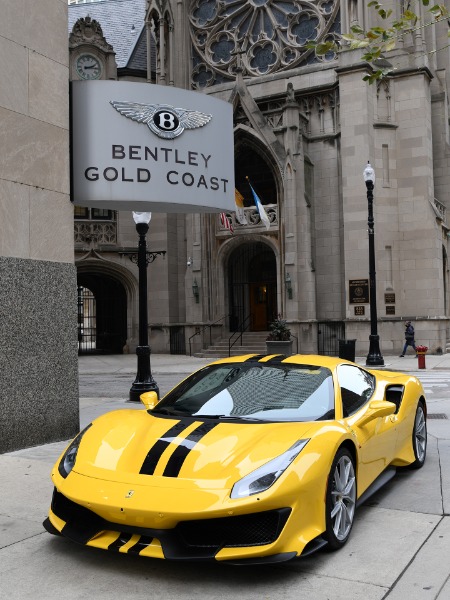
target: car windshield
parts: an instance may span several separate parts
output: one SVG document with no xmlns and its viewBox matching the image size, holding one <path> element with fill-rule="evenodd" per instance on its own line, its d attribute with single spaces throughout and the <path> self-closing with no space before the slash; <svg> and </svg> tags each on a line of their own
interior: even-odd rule
<svg viewBox="0 0 450 600">
<path fill-rule="evenodd" d="M 266 421 L 314 421 L 334 418 L 334 390 L 331 371 L 326 368 L 308 365 L 301 365 L 238 364 L 234 363 L 209 366 L 192 375 L 173 390 L 156 406 L 153 412 L 163 414 L 185 416 Z"/>
</svg>

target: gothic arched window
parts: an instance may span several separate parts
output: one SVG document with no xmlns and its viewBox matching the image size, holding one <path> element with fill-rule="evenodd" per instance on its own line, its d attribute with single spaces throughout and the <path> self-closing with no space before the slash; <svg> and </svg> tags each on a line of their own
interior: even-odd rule
<svg viewBox="0 0 450 600">
<path fill-rule="evenodd" d="M 339 15 L 339 2 L 335 0 L 223 0 L 219 3 L 215 0 L 192 0 L 190 11 L 191 34 L 194 56 L 193 84 L 197 89 L 234 78 L 238 55 L 242 55 L 241 64 L 246 76 L 258 76 L 307 64 L 316 60 L 328 61 L 335 59 L 335 53 L 330 53 L 321 58 L 315 57 L 314 51 L 305 46 L 310 41 L 314 41 L 334 39 L 340 30 Z"/>
</svg>

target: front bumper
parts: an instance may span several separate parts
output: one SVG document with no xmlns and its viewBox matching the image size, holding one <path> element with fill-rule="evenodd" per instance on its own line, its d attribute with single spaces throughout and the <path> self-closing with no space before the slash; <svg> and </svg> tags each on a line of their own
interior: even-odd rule
<svg viewBox="0 0 450 600">
<path fill-rule="evenodd" d="M 92 511 L 72 501 L 55 489 L 53 495 L 49 518 L 44 521 L 44 527 L 51 533 L 55 534 L 59 533 L 75 542 L 108 550 L 174 560 L 186 560 L 199 561 L 220 559 L 216 556 L 224 549 L 247 549 L 246 556 L 253 554 L 251 550 L 264 546 L 269 549 L 277 541 L 291 514 L 291 508 L 284 508 L 236 516 L 180 521 L 174 528 L 162 529 L 143 527 L 108 521 Z M 280 562 L 296 557 L 296 552 L 275 553 L 271 555 L 253 558 L 259 562 Z M 239 557 L 236 562 L 242 562 Z"/>
</svg>

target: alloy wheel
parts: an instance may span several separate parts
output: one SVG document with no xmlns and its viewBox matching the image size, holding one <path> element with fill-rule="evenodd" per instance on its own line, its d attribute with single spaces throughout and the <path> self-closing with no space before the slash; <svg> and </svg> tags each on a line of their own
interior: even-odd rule
<svg viewBox="0 0 450 600">
<path fill-rule="evenodd" d="M 425 459 L 426 452 L 427 438 L 427 432 L 426 421 L 424 412 L 423 408 L 421 404 L 419 404 L 417 410 L 415 419 L 414 430 L 414 440 L 415 452 L 417 459 L 418 463 L 423 463 Z"/>
<path fill-rule="evenodd" d="M 335 466 L 332 483 L 331 496 L 331 518 L 332 528 L 335 536 L 340 542 L 344 542 L 349 535 L 352 525 L 355 511 L 356 493 L 356 481 L 353 463 L 349 456 L 345 454 L 340 457 Z"/>
</svg>

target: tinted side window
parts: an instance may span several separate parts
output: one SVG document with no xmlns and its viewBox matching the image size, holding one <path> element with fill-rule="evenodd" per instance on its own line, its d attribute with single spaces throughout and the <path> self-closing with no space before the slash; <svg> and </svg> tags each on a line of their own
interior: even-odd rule
<svg viewBox="0 0 450 600">
<path fill-rule="evenodd" d="M 375 378 L 369 373 L 351 365 L 340 365 L 337 371 L 339 383 L 341 389 L 341 393 L 344 417 L 350 416 L 365 404 L 371 397 L 374 391 L 375 385 Z"/>
</svg>

